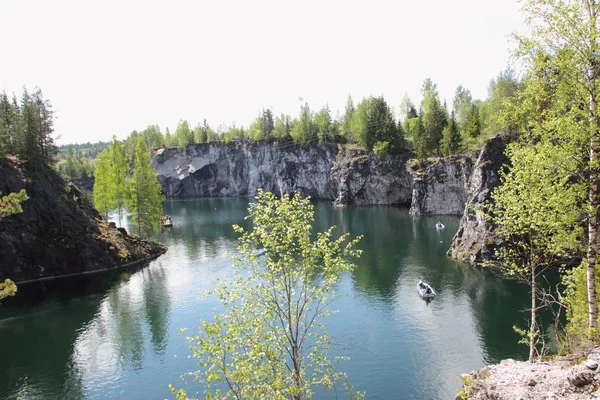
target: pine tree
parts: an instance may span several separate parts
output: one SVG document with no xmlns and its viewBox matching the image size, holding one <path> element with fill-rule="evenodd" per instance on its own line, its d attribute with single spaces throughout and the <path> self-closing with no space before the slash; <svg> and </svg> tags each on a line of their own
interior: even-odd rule
<svg viewBox="0 0 600 400">
<path fill-rule="evenodd" d="M 440 146 L 441 147 L 442 155 L 447 156 L 452 155 L 457 153 L 460 148 L 461 144 L 461 136 L 458 130 L 457 123 L 456 123 L 454 111 L 452 111 L 450 116 L 448 119 L 447 124 L 443 131 L 443 135 Z"/>
<path fill-rule="evenodd" d="M 467 137 L 476 138 L 480 136 L 481 132 L 481 124 L 479 116 L 479 109 L 476 104 L 472 104 L 470 112 L 468 118 L 465 133 Z"/>
<path fill-rule="evenodd" d="M 422 89 L 423 99 L 421 105 L 423 111 L 421 115 L 424 132 L 426 138 L 428 151 L 434 151 L 440 154 L 440 142 L 442 137 L 443 129 L 446 124 L 447 116 L 446 112 L 442 106 L 438 96 L 437 87 L 430 79 L 426 79 Z"/>
<path fill-rule="evenodd" d="M 141 136 L 137 141 L 135 152 L 134 166 L 132 176 L 128 183 L 129 198 L 128 201 L 128 209 L 133 215 L 133 220 L 137 227 L 138 236 L 153 230 L 157 230 L 161 227 L 162 205 L 164 198 L 162 193 L 162 189 L 151 161 L 151 155 Z"/>
</svg>

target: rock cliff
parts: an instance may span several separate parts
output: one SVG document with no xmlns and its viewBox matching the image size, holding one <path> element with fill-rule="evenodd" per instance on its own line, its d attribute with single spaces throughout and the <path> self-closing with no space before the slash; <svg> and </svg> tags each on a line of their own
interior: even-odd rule
<svg viewBox="0 0 600 400">
<path fill-rule="evenodd" d="M 459 215 L 463 214 L 467 200 L 468 187 L 473 168 L 473 164 L 470 158 L 465 156 L 453 156 L 445 159 L 439 159 L 421 170 L 411 168 L 413 179 L 412 201 L 410 210 L 410 214 L 438 214 Z"/>
<path fill-rule="evenodd" d="M 494 226 L 487 221 L 484 217 L 476 213 L 475 209 L 485 209 L 485 203 L 490 200 L 492 191 L 499 183 L 499 172 L 502 166 L 508 162 L 504 152 L 510 139 L 506 136 L 496 136 L 487 141 L 483 147 L 474 166 L 467 190 L 468 198 L 458 230 L 453 239 L 452 244 L 447 254 L 453 258 L 472 263 L 491 258 L 495 247 L 500 244 L 493 234 Z"/>
<path fill-rule="evenodd" d="M 289 142 L 261 143 L 236 142 L 231 144 L 219 143 L 189 145 L 184 148 L 157 149 L 153 155 L 153 164 L 167 198 L 254 196 L 258 188 L 281 194 L 297 191 L 317 199 L 333 200 L 340 205 L 370 205 L 374 204 L 409 205 L 412 189 L 412 178 L 406 167 L 407 156 L 391 156 L 380 159 L 364 150 L 334 145 L 319 145 L 306 149 Z"/>
<path fill-rule="evenodd" d="M 29 199 L 22 203 L 23 212 L 0 219 L 0 281 L 10 277 L 16 282 L 98 271 L 158 256 L 166 251 L 166 247 L 127 234 L 124 230 L 108 226 L 76 186 L 66 184 L 55 171 L 45 167 L 32 170 L 15 159 L 0 158 L 0 192 L 5 194 L 26 189 Z"/>
</svg>

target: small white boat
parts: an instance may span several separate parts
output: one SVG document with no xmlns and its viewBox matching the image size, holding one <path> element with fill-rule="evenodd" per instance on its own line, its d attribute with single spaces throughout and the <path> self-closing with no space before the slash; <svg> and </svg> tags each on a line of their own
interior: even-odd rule
<svg viewBox="0 0 600 400">
<path fill-rule="evenodd" d="M 258 257 L 266 253 L 266 249 L 262 248 L 258 249 L 256 249 L 252 254 L 252 256 Z"/>
<path fill-rule="evenodd" d="M 420 281 L 417 285 L 417 291 L 421 298 L 426 299 L 431 299 L 435 297 L 437 293 L 434 290 L 430 285 L 422 281 Z"/>
<path fill-rule="evenodd" d="M 445 224 L 444 226 L 441 222 L 437 222 L 435 226 L 437 230 L 438 229 L 439 231 L 439 229 L 443 229 L 445 228 Z"/>
</svg>

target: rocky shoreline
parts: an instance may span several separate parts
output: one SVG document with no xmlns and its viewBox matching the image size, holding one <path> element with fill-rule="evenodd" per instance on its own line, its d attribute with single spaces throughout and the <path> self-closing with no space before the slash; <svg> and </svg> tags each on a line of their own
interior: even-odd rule
<svg viewBox="0 0 600 400">
<path fill-rule="evenodd" d="M 575 400 L 600 399 L 600 348 L 596 347 L 580 353 L 540 360 L 533 363 L 509 359 L 493 365 L 462 375 L 463 388 L 455 399 L 474 400 L 556 400 L 560 399 Z"/>
</svg>

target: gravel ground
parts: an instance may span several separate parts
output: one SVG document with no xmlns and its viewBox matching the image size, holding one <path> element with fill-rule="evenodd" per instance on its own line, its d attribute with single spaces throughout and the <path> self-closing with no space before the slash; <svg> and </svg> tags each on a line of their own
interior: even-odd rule
<svg viewBox="0 0 600 400">
<path fill-rule="evenodd" d="M 596 347 L 588 352 L 566 356 L 560 356 L 548 361 L 538 361 L 534 363 L 505 360 L 496 365 L 488 366 L 468 374 L 463 374 L 463 382 L 468 381 L 463 392 L 468 394 L 462 399 L 514 400 L 544 400 L 575 399 L 579 400 L 590 399 L 600 399 L 600 371 L 598 367 L 600 360 L 600 348 Z M 455 399 L 461 399 L 458 395 Z"/>
</svg>

